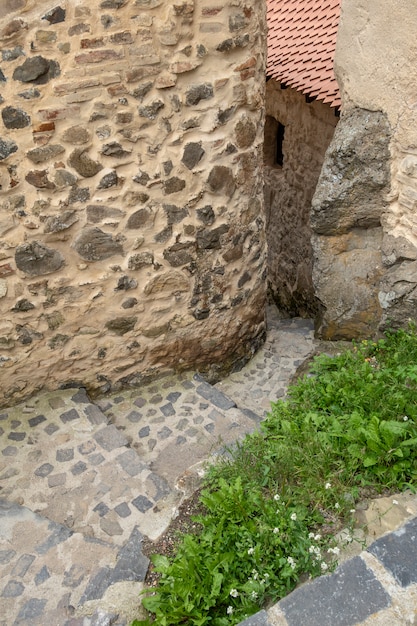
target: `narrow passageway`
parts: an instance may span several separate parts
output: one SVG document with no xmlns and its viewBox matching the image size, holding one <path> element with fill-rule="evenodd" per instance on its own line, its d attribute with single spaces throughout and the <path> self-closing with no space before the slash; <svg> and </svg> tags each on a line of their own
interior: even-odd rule
<svg viewBox="0 0 417 626">
<path fill-rule="evenodd" d="M 270 295 L 286 316 L 316 317 L 319 305 L 313 283 L 313 252 L 310 213 L 313 197 L 324 161 L 326 151 L 332 139 L 338 120 L 341 99 L 333 67 L 340 10 L 340 0 L 312 3 L 307 0 L 299 0 L 295 11 L 293 4 L 280 0 L 267 0 L 268 32 L 265 113 L 264 167 L 266 228 Z"/>
</svg>

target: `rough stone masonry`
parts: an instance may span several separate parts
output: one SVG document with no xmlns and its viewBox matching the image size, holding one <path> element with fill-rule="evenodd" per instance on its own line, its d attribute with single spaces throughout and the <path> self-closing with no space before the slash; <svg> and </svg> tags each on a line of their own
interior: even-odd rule
<svg viewBox="0 0 417 626">
<path fill-rule="evenodd" d="M 0 327 L 1 402 L 13 402 L 40 389 L 81 382 L 93 393 L 137 383 L 157 371 L 195 367 L 207 370 L 211 376 L 252 354 L 264 334 L 265 268 L 261 150 L 263 131 L 265 6 L 257 0 L 89 0 L 6 0 L 0 7 Z"/>
</svg>

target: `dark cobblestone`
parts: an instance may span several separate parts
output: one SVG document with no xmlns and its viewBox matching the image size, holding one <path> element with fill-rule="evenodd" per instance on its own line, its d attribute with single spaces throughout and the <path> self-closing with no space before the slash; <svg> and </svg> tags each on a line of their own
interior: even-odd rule
<svg viewBox="0 0 417 626">
<path fill-rule="evenodd" d="M 410 584 L 417 583 L 417 517 L 403 526 L 399 531 L 395 531 L 386 536 L 382 537 L 373 543 L 368 549 L 369 552 L 378 558 L 385 567 L 402 587 L 408 587 Z"/>
<path fill-rule="evenodd" d="M 146 513 L 146 511 L 150 509 L 153 505 L 151 501 L 143 495 L 139 495 L 138 497 L 133 500 L 132 499 L 132 504 L 142 513 Z"/>
</svg>

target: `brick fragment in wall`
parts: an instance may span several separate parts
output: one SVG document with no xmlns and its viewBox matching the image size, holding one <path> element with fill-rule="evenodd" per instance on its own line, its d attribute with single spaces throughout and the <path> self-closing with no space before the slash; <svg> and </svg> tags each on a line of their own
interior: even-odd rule
<svg viewBox="0 0 417 626">
<path fill-rule="evenodd" d="M 110 61 L 116 61 L 121 59 L 125 56 L 122 51 L 116 51 L 112 49 L 108 49 L 104 50 L 99 49 L 95 50 L 81 54 L 75 56 L 75 62 L 80 65 L 84 65 L 102 63 Z"/>
</svg>

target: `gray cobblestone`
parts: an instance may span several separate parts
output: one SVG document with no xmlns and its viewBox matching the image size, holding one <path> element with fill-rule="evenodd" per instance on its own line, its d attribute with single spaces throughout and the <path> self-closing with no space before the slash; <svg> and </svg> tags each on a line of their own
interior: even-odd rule
<svg viewBox="0 0 417 626">
<path fill-rule="evenodd" d="M 23 594 L 25 588 L 22 582 L 13 580 L 9 580 L 3 590 L 1 595 L 6 598 L 17 597 Z"/>
<path fill-rule="evenodd" d="M 142 513 L 146 513 L 146 511 L 153 507 L 153 504 L 146 496 L 140 495 L 133 500 L 132 499 L 132 504 Z"/>
<path fill-rule="evenodd" d="M 11 572 L 11 576 L 14 576 L 23 578 L 32 564 L 35 559 L 35 555 L 26 554 L 22 554 L 19 558 L 15 564 Z"/>
</svg>

